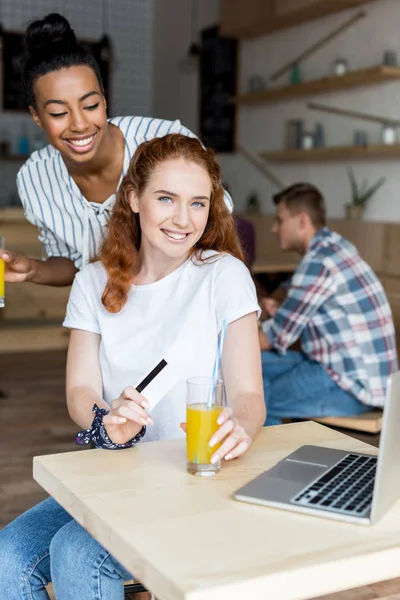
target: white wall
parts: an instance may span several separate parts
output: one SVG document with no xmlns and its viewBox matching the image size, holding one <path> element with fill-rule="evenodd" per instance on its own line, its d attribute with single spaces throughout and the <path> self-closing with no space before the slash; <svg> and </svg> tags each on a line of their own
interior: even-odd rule
<svg viewBox="0 0 400 600">
<path fill-rule="evenodd" d="M 363 112 L 399 117 L 400 102 L 400 81 L 392 83 L 287 101 L 271 105 L 242 106 L 239 110 L 238 127 L 238 140 L 256 153 L 268 149 L 283 148 L 286 119 L 303 118 L 311 129 L 318 120 L 324 124 L 328 145 L 343 145 L 352 143 L 354 129 L 368 130 L 370 143 L 378 143 L 380 136 L 380 125 L 306 110 L 306 102 L 313 101 Z M 189 29 L 188 0 L 158 0 L 155 4 L 155 29 L 159 34 L 155 41 L 154 84 L 154 115 L 181 118 L 182 122 L 196 131 L 198 122 L 197 91 L 198 81 L 196 76 L 180 73 L 176 65 L 187 46 Z M 333 61 L 339 56 L 347 57 L 351 70 L 381 63 L 385 49 L 395 50 L 400 64 L 400 0 L 380 0 L 365 6 L 367 16 L 304 62 L 301 67 L 304 79 L 314 79 L 330 73 Z M 241 42 L 240 89 L 244 91 L 250 74 L 261 74 L 264 78 L 348 19 L 356 10 L 347 11 L 264 37 Z M 343 217 L 345 203 L 349 200 L 350 190 L 346 172 L 347 163 L 333 163 L 268 164 L 274 172 L 286 185 L 298 181 L 309 181 L 320 187 L 327 199 L 329 217 Z M 400 192 L 400 172 L 398 161 L 377 160 L 359 161 L 353 164 L 357 178 L 367 178 L 370 184 L 383 175 L 387 181 L 370 202 L 365 217 L 372 220 L 400 221 L 400 203 L 397 199 Z M 274 212 L 270 197 L 275 190 L 242 155 L 225 155 L 219 156 L 238 211 L 244 209 L 247 197 L 253 191 L 259 192 L 264 212 Z M 200 0 L 199 29 L 217 23 L 219 4 L 218 0 Z M 285 75 L 277 84 L 284 84 L 288 81 Z"/>
<path fill-rule="evenodd" d="M 199 95 L 199 76 L 198 71 L 188 72 L 182 63 L 187 54 L 191 39 L 191 7 L 197 3 L 197 20 L 198 32 L 204 28 L 216 25 L 219 19 L 219 0 L 155 0 L 154 5 L 153 90 L 153 115 L 173 120 L 179 118 L 183 124 L 198 133 Z"/>
</svg>

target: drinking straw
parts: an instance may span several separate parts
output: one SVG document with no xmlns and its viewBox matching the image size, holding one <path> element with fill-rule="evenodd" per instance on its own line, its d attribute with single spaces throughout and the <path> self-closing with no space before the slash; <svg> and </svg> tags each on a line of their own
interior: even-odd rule
<svg viewBox="0 0 400 600">
<path fill-rule="evenodd" d="M 212 382 L 212 386 L 209 393 L 207 404 L 207 408 L 211 408 L 213 400 L 213 391 L 216 387 L 218 376 L 219 369 L 222 355 L 224 340 L 226 334 L 227 324 L 223 319 L 221 332 L 219 338 L 217 352 L 215 360 L 213 369 Z"/>
</svg>

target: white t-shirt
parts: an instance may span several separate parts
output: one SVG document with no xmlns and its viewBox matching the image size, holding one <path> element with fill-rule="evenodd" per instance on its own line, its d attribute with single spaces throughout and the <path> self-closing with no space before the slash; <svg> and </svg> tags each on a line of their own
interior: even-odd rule
<svg viewBox="0 0 400 600">
<path fill-rule="evenodd" d="M 151 413 L 155 424 L 147 427 L 145 441 L 177 437 L 183 435 L 179 425 L 185 420 L 186 402 L 186 380 L 191 377 L 211 376 L 217 351 L 218 337 L 224 319 L 228 324 L 250 313 L 259 311 L 254 284 L 247 268 L 241 261 L 227 254 L 219 255 L 211 251 L 203 252 L 203 257 L 211 258 L 211 262 L 200 263 L 194 259 L 189 259 L 178 268 L 162 279 L 152 284 L 136 286 L 132 285 L 125 305 L 118 314 L 109 313 L 102 304 L 101 299 L 107 279 L 106 271 L 100 262 L 90 264 L 76 275 L 68 304 L 64 326 L 101 334 L 99 357 L 103 381 L 103 399 L 109 403 L 119 397 L 125 386 L 134 385 L 154 367 L 157 360 L 169 359 L 183 378 L 159 403 Z"/>
</svg>

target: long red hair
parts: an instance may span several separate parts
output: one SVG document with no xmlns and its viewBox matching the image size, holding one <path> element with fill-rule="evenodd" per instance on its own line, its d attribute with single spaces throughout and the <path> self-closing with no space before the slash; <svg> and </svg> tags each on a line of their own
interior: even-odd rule
<svg viewBox="0 0 400 600">
<path fill-rule="evenodd" d="M 208 220 L 204 233 L 195 246 L 191 249 L 190 254 L 196 253 L 196 257 L 201 260 L 202 250 L 210 249 L 223 253 L 228 253 L 243 261 L 243 253 L 238 237 L 234 220 L 225 203 L 224 192 L 220 178 L 220 168 L 211 149 L 204 148 L 198 139 L 179 134 L 169 134 L 163 137 L 151 139 L 139 145 L 132 159 L 116 196 L 116 200 L 108 226 L 108 231 L 101 248 L 99 257 L 107 271 L 108 279 L 102 298 L 102 303 L 109 312 L 116 313 L 125 305 L 132 280 L 138 268 L 138 253 L 141 241 L 141 230 L 138 214 L 133 212 L 129 203 L 129 197 L 132 191 L 140 197 L 143 193 L 155 168 L 164 161 L 176 159 L 183 159 L 197 164 L 206 170 L 210 177 L 212 187 Z"/>
</svg>

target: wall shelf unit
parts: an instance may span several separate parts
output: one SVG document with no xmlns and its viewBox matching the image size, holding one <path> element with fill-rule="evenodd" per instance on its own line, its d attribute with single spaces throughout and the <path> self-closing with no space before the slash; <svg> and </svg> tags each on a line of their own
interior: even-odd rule
<svg viewBox="0 0 400 600">
<path fill-rule="evenodd" d="M 387 145 L 377 144 L 378 145 L 358 146 L 341 146 L 320 148 L 316 148 L 308 150 L 296 150 L 266 151 L 259 154 L 263 159 L 274 162 L 303 162 L 336 161 L 352 159 L 354 160 L 373 159 L 396 159 L 400 157 L 400 144 Z"/>
<path fill-rule="evenodd" d="M 0 161 L 5 162 L 23 162 L 28 159 L 30 155 L 15 154 L 5 153 L 0 153 Z"/>
<path fill-rule="evenodd" d="M 303 96 L 320 94 L 343 90 L 387 82 L 400 79 L 400 67 L 396 67 L 381 65 L 349 72 L 341 76 L 334 75 L 290 85 L 276 87 L 258 92 L 239 95 L 232 100 L 236 104 L 241 105 L 274 102 L 280 100 L 286 100 Z"/>
<path fill-rule="evenodd" d="M 220 0 L 220 32 L 222 36 L 233 37 L 240 39 L 247 39 L 265 35 L 345 10 L 358 7 L 377 0 Z"/>
<path fill-rule="evenodd" d="M 11 207 L 8 206 L 0 208 L 0 226 L 7 222 L 25 222 L 26 219 L 23 208 L 17 207 Z"/>
</svg>

